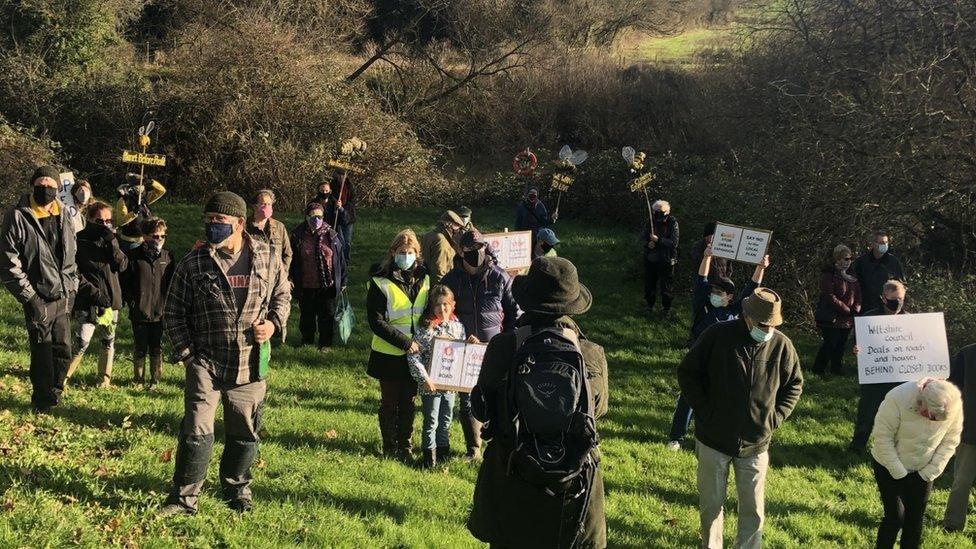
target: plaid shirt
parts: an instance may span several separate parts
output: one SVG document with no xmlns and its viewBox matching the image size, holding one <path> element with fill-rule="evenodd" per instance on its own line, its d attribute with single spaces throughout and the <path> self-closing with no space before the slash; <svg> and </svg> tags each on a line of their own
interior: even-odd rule
<svg viewBox="0 0 976 549">
<path fill-rule="evenodd" d="M 233 291 L 225 273 L 216 260 L 214 247 L 207 245 L 198 247 L 187 254 L 176 267 L 167 299 L 164 317 L 167 334 L 173 346 L 176 361 L 192 357 L 223 381 L 240 384 L 258 380 L 258 346 L 254 344 L 252 324 L 263 319 L 273 322 L 279 334 L 286 324 L 290 309 L 290 293 L 287 275 L 280 262 L 272 262 L 270 246 L 244 233 L 244 245 L 249 246 L 251 253 L 250 283 L 246 301 L 239 315 Z"/>
</svg>

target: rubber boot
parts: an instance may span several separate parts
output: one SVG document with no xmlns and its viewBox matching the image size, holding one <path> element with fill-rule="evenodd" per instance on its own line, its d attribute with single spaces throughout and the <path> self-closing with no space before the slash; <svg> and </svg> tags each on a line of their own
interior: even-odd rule
<svg viewBox="0 0 976 549">
<path fill-rule="evenodd" d="M 399 458 L 406 463 L 413 461 L 412 448 L 412 442 L 414 415 L 415 408 L 411 405 L 409 408 L 401 407 L 396 420 L 396 435 L 397 453 Z"/>
<path fill-rule="evenodd" d="M 81 363 L 83 358 L 83 354 L 79 354 L 74 356 L 70 362 L 68 368 L 66 375 L 66 380 L 71 378 Z"/>
<path fill-rule="evenodd" d="M 432 449 L 424 449 L 421 467 L 424 469 L 429 469 L 434 468 L 437 464 L 437 455 L 436 450 Z"/>
<path fill-rule="evenodd" d="M 381 408 L 378 413 L 378 418 L 382 441 L 382 449 L 384 457 L 395 457 L 397 453 L 396 434 L 396 420 L 394 415 L 388 410 Z"/>
<path fill-rule="evenodd" d="M 162 354 L 154 354 L 150 356 L 150 379 L 148 387 L 152 387 L 156 385 L 161 378 L 163 359 Z"/>
<path fill-rule="evenodd" d="M 251 478 L 250 470 L 258 454 L 258 441 L 237 437 L 227 436 L 220 464 L 220 478 L 224 501 L 233 509 L 240 512 L 251 510 L 251 492 L 250 488 Z"/>
<path fill-rule="evenodd" d="M 146 357 L 144 356 L 136 357 L 138 356 L 133 356 L 133 379 L 134 383 L 144 383 L 145 379 L 145 369 Z"/>
<path fill-rule="evenodd" d="M 462 409 L 459 414 L 459 418 L 464 436 L 466 447 L 466 458 L 471 459 L 480 459 L 481 455 L 481 422 L 474 418 L 469 410 Z"/>
<path fill-rule="evenodd" d="M 114 346 L 110 347 L 104 347 L 100 353 L 98 366 L 100 378 L 99 388 L 107 388 L 111 386 L 111 381 L 114 359 Z"/>
<path fill-rule="evenodd" d="M 166 501 L 167 506 L 172 505 L 179 505 L 191 512 L 196 512 L 198 496 L 205 480 L 208 466 L 211 457 L 214 440 L 213 433 L 205 435 L 181 435 L 178 443 L 172 489 Z"/>
</svg>

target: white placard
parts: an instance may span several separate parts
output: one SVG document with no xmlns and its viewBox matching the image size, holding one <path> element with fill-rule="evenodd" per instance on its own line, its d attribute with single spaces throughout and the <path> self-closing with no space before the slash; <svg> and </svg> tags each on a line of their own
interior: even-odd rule
<svg viewBox="0 0 976 549">
<path fill-rule="evenodd" d="M 767 230 L 742 227 L 734 225 L 718 223 L 716 227 L 712 243 L 712 256 L 752 264 L 758 264 L 762 262 L 772 238 L 772 232 Z"/>
<path fill-rule="evenodd" d="M 857 359 L 859 384 L 894 383 L 912 381 L 928 377 L 944 379 L 948 377 L 950 360 L 945 329 L 943 313 L 928 313 L 855 317 L 856 342 L 859 348 Z"/>
<path fill-rule="evenodd" d="M 82 212 L 78 208 L 75 203 L 71 192 L 75 183 L 74 172 L 66 172 L 60 174 L 58 198 L 62 205 L 66 210 L 72 221 L 76 233 L 83 228 Z"/>
<path fill-rule="evenodd" d="M 488 234 L 483 237 L 498 257 L 499 267 L 507 271 L 521 271 L 531 266 L 532 259 L 531 255 L 532 249 L 532 231 L 517 231 L 516 232 L 496 233 Z"/>
<path fill-rule="evenodd" d="M 434 338 L 432 346 L 430 363 L 428 367 L 428 375 L 438 389 L 462 392 L 470 392 L 477 382 L 482 362 L 487 345 L 482 343 L 475 344 L 443 338 Z"/>
</svg>

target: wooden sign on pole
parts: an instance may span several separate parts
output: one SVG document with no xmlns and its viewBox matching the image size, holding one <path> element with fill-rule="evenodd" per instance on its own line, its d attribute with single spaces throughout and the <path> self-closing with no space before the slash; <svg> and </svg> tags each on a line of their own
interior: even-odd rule
<svg viewBox="0 0 976 549">
<path fill-rule="evenodd" d="M 121 159 L 123 163 L 136 164 L 163 167 L 166 165 L 166 159 L 165 155 L 132 151 L 126 150 L 122 151 Z"/>
</svg>

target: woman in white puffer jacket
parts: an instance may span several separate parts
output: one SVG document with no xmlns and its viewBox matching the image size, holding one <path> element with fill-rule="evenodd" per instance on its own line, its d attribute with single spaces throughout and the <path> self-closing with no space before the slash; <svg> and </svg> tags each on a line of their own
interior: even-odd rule
<svg viewBox="0 0 976 549">
<path fill-rule="evenodd" d="M 919 381 L 906 382 L 889 392 L 876 415 L 873 432 L 874 442 L 871 452 L 874 459 L 874 471 L 884 510 L 884 516 L 880 525 L 876 544 L 876 548 L 892 548 L 901 529 L 901 548 L 916 548 L 920 546 L 925 509 L 933 482 L 942 473 L 960 441 L 963 420 L 960 391 L 948 381 L 927 378 Z"/>
</svg>

